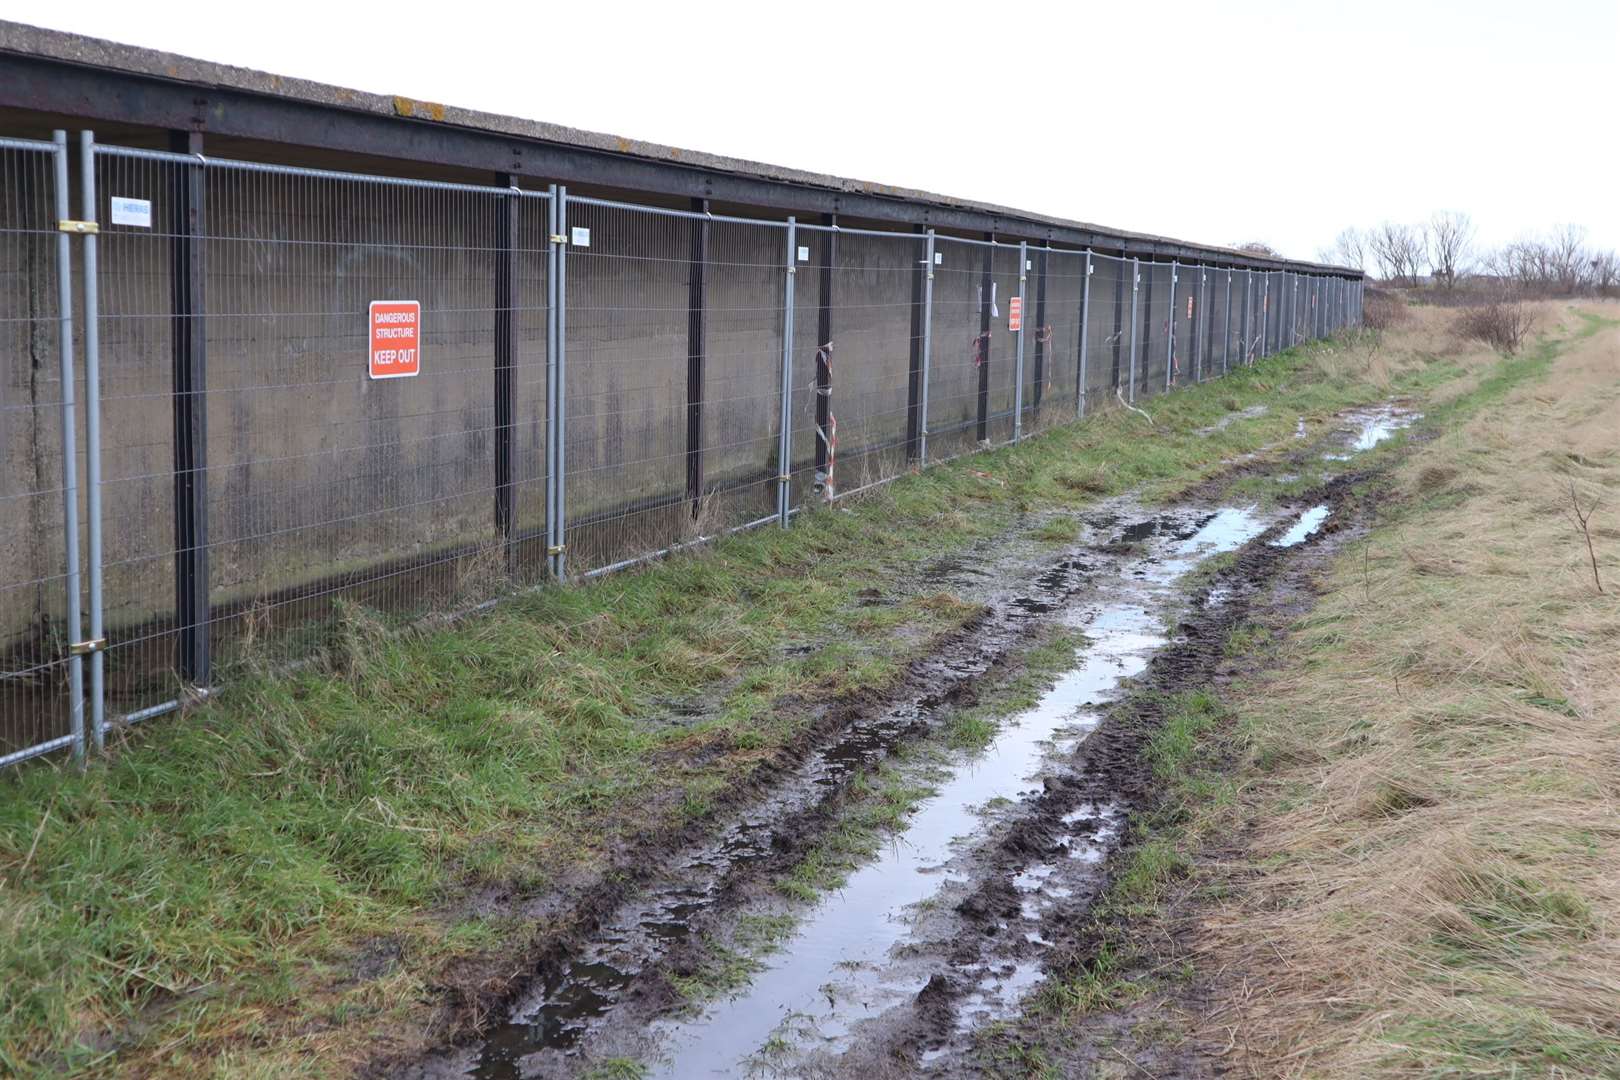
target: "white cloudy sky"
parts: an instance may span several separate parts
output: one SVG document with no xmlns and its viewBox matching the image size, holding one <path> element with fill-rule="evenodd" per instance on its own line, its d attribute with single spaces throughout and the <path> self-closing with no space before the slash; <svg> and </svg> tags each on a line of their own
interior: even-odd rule
<svg viewBox="0 0 1620 1080">
<path fill-rule="evenodd" d="M 272 5 L 84 0 L 60 7 L 0 0 L 0 16 L 254 68 L 999 203 L 1218 244 L 1260 239 L 1295 257 L 1313 257 L 1344 224 L 1423 219 L 1439 208 L 1471 212 L 1485 242 L 1501 242 L 1563 221 L 1587 225 L 1596 244 L 1620 247 L 1620 152 L 1615 148 L 1620 85 L 1620 0 L 1359 0 L 1026 4 L 737 3 L 347 4 L 280 0 Z"/>
</svg>

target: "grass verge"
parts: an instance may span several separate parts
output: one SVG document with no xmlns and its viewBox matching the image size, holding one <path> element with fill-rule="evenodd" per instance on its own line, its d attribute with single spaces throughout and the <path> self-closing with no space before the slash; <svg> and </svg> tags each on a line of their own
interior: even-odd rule
<svg viewBox="0 0 1620 1080">
<path fill-rule="evenodd" d="M 1377 523 L 1323 571 L 1312 611 L 1234 628 L 1224 650 L 1240 678 L 1218 695 L 1202 690 L 1174 699 L 1149 753 L 1164 795 L 1133 827 L 1133 843 L 1076 956 L 1030 1004 L 1031 1020 L 990 1045 L 1004 1074 L 1054 1077 L 1080 1059 L 1119 1075 L 1176 1072 L 1218 1053 L 1222 1068 L 1259 1076 L 1620 1076 L 1620 683 L 1612 674 L 1620 628 L 1620 527 L 1592 519 L 1592 555 L 1570 511 L 1572 499 L 1602 507 L 1620 485 L 1620 396 L 1614 360 L 1620 329 L 1613 307 L 1562 313 L 1562 331 L 1521 356 L 1474 369 L 1428 396 L 1423 436 L 1389 468 Z"/>
</svg>

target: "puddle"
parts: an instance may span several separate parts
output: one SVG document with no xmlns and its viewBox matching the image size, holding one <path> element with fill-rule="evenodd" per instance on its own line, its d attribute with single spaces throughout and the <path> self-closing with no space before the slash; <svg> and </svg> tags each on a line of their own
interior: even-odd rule
<svg viewBox="0 0 1620 1080">
<path fill-rule="evenodd" d="M 1331 512 L 1327 505 L 1318 505 L 1305 511 L 1284 534 L 1271 542 L 1272 546 L 1284 548 L 1295 546 L 1302 543 L 1319 530 Z"/>
<path fill-rule="evenodd" d="M 1118 602 L 1071 611 L 1063 621 L 1084 631 L 1089 642 L 1077 654 L 1078 666 L 1059 678 L 1034 707 L 1005 723 L 987 751 L 951 771 L 884 852 L 813 909 L 747 988 L 694 1020 L 659 1024 L 655 1033 L 663 1051 L 651 1075 L 666 1077 L 736 1076 L 769 1064 L 754 1057 L 768 1045 L 774 1054 L 839 1053 L 856 1025 L 915 998 L 928 978 L 900 964 L 892 973 L 886 962 L 913 932 L 919 906 L 962 877 L 950 871 L 976 834 L 983 834 L 983 807 L 1030 793 L 1046 756 L 1069 750 L 1101 721 L 1104 708 L 1123 678 L 1139 674 L 1166 640 L 1157 612 L 1169 585 L 1211 554 L 1235 549 L 1266 527 L 1251 509 L 1228 509 L 1190 521 L 1157 520 L 1124 529 L 1131 538 L 1161 537 L 1157 558 L 1144 558 L 1146 579 Z M 1007 1013 L 1040 978 L 1042 946 L 1029 940 L 1036 954 L 991 972 L 964 992 L 957 1020 L 968 1028 Z M 1086 806 L 1068 816 L 1063 858 L 1100 862 L 1119 826 L 1117 810 Z M 1036 861 L 1017 878 L 1023 911 L 1033 915 L 1058 898 L 1046 896 L 1041 884 L 1057 867 Z"/>
<path fill-rule="evenodd" d="M 1018 594 L 995 599 L 1003 635 L 1037 616 L 1055 617 L 1087 634 L 1075 666 L 1034 707 L 1006 723 L 985 753 L 947 769 L 935 790 L 876 860 L 854 872 L 842 888 L 805 912 L 801 923 L 744 991 L 692 1020 L 654 1022 L 650 1033 L 658 1051 L 649 1056 L 642 1021 L 615 1011 L 675 946 L 685 944 L 731 882 L 751 880 L 777 852 L 772 839 L 855 773 L 885 759 L 897 744 L 928 723 L 949 692 L 988 671 L 995 639 L 991 635 L 926 660 L 918 695 L 862 721 L 777 783 L 774 794 L 742 812 L 715 837 L 660 871 L 641 896 L 618 909 L 570 962 L 540 973 L 478 1049 L 456 1059 L 455 1074 L 498 1080 L 575 1071 L 566 1061 L 604 1040 L 657 1060 L 654 1076 L 732 1076 L 765 1045 L 836 1054 L 857 1024 L 918 996 L 916 969 L 892 963 L 931 898 L 974 881 L 973 867 L 956 864 L 985 834 L 986 806 L 1006 807 L 1039 790 L 1041 767 L 1050 755 L 1070 752 L 1099 722 L 1121 679 L 1140 673 L 1165 640 L 1160 612 L 1174 582 L 1208 556 L 1240 547 L 1271 524 L 1251 507 L 1193 512 L 1098 514 L 1085 520 L 1097 540 L 1117 535 L 1132 550 L 1087 549 L 1041 571 Z M 1068 893 L 1043 885 L 1061 859 L 1100 864 L 1121 825 L 1117 809 L 1087 805 L 1064 819 L 1059 852 L 1035 857 L 1016 888 L 1032 918 Z M 969 1025 L 1006 1012 L 1039 979 L 1045 944 L 1028 939 L 1027 952 L 964 988 L 961 1015 Z M 997 581 L 1026 564 L 999 571 L 992 558 L 941 559 L 924 570 L 925 584 L 979 577 Z M 1077 604 L 1072 598 L 1088 579 L 1105 574 L 1109 601 Z"/>
<path fill-rule="evenodd" d="M 1262 404 L 1257 404 L 1229 413 L 1214 424 L 1195 430 L 1194 435 L 1206 436 L 1223 431 L 1234 423 L 1263 416 L 1269 411 L 1269 406 Z"/>
<path fill-rule="evenodd" d="M 1323 454 L 1325 460 L 1349 460 L 1356 454 L 1369 450 L 1392 437 L 1399 431 L 1406 429 L 1422 418 L 1422 414 L 1390 404 L 1369 409 L 1355 410 L 1344 414 L 1339 418 L 1355 426 L 1346 444 L 1346 451 Z"/>
</svg>

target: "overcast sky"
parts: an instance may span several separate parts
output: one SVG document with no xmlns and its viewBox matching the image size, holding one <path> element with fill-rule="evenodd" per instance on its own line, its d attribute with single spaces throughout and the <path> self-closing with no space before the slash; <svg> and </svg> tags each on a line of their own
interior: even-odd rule
<svg viewBox="0 0 1620 1080">
<path fill-rule="evenodd" d="M 1620 152 L 1616 145 L 1620 82 L 1620 0 L 1289 2 L 923 5 L 848 4 L 416 3 L 131 4 L 84 0 L 60 7 L 0 0 L 3 17 L 369 91 L 415 97 L 1213 243 L 1261 240 L 1294 257 L 1311 258 L 1345 225 L 1423 219 L 1439 208 L 1470 212 L 1489 244 L 1569 221 L 1588 226 L 1594 244 L 1620 248 Z"/>
</svg>

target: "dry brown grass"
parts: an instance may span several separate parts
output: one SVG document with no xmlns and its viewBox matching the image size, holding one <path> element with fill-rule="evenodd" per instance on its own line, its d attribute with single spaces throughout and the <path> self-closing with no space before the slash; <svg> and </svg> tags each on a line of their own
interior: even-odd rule
<svg viewBox="0 0 1620 1080">
<path fill-rule="evenodd" d="M 1228 970 L 1249 973 L 1218 1013 L 1240 1071 L 1263 1076 L 1457 1075 L 1620 1076 L 1620 599 L 1594 590 L 1585 544 L 1568 520 L 1569 485 L 1602 504 L 1591 522 L 1596 555 L 1606 581 L 1620 580 L 1620 333 L 1612 324 L 1557 356 L 1548 378 L 1526 384 L 1424 448 L 1397 475 L 1404 508 L 1330 573 L 1319 606 L 1283 647 L 1282 663 L 1240 694 L 1256 767 L 1238 805 L 1255 838 L 1236 893 L 1204 924 L 1205 944 Z M 1408 348 L 1444 323 L 1417 310 Z M 1542 318 L 1575 321 L 1567 310 L 1547 305 Z M 1612 320 L 1620 306 L 1594 308 Z"/>
</svg>

